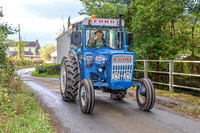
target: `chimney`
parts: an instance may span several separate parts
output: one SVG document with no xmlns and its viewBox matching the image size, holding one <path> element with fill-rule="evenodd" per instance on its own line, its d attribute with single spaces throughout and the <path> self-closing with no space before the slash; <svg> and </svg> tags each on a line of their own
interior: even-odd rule
<svg viewBox="0 0 200 133">
<path fill-rule="evenodd" d="M 37 38 L 36 43 L 38 43 L 38 39 Z"/>
</svg>

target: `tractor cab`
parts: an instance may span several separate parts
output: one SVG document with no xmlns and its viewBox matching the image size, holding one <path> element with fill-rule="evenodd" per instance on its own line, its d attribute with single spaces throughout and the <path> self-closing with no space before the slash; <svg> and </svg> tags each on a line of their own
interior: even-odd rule
<svg viewBox="0 0 200 133">
<path fill-rule="evenodd" d="M 78 44 L 80 49 L 85 51 L 86 50 L 94 51 L 104 46 L 109 47 L 112 49 L 116 49 L 120 50 L 124 49 L 127 50 L 124 28 L 124 21 L 120 19 L 110 19 L 92 18 L 85 18 L 84 20 L 73 24 L 72 38 L 71 45 L 72 48 L 76 47 L 76 49 Z"/>
<path fill-rule="evenodd" d="M 120 31 L 119 24 L 119 20 L 113 19 L 94 19 L 90 20 L 89 18 L 88 23 L 90 25 L 85 25 L 87 26 L 85 30 L 86 32 L 85 31 L 86 40 L 85 45 L 87 49 L 97 49 L 101 47 L 105 46 L 109 47 L 113 49 L 118 49 L 120 48 L 119 43 L 120 39 L 119 38 L 119 29 Z M 125 37 L 121 36 L 122 44 Z M 86 20 L 85 20 L 86 22 L 88 21 Z"/>
</svg>

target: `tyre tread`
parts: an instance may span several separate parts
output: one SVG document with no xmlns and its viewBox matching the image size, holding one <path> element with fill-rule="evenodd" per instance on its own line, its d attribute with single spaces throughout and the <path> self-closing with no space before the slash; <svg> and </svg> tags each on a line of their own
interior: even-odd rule
<svg viewBox="0 0 200 133">
<path fill-rule="evenodd" d="M 65 90 L 65 94 L 62 94 L 63 100 L 66 101 L 75 101 L 77 97 L 78 91 L 78 84 L 80 80 L 80 75 L 79 70 L 76 59 L 76 58 L 72 56 L 70 57 L 66 57 L 62 59 L 61 65 L 65 65 L 65 69 L 68 71 L 66 71 L 67 75 L 67 81 Z"/>
<path fill-rule="evenodd" d="M 146 89 L 146 102 L 143 104 L 140 103 L 138 94 L 140 90 L 140 89 L 138 86 L 136 92 L 136 96 L 137 102 L 141 110 L 146 111 L 148 111 L 153 108 L 155 101 L 155 90 L 153 85 L 150 79 L 146 78 L 142 78 L 144 79 L 141 79 L 141 84 L 143 84 Z"/>
</svg>

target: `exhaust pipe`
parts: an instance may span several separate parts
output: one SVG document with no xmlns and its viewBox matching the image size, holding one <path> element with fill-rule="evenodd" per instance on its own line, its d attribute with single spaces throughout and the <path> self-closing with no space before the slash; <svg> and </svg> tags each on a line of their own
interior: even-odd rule
<svg viewBox="0 0 200 133">
<path fill-rule="evenodd" d="M 122 18 L 121 20 L 122 15 L 120 13 L 119 18 L 119 48 L 121 51 L 122 47 L 122 33 L 123 35 L 122 28 Z"/>
</svg>

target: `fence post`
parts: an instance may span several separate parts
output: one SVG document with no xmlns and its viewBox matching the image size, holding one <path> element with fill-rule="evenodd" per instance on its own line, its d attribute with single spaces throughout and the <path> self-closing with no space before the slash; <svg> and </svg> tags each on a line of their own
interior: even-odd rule
<svg viewBox="0 0 200 133">
<path fill-rule="evenodd" d="M 173 86 L 174 82 L 174 78 L 173 74 L 174 70 L 174 63 L 171 59 L 169 62 L 169 91 L 172 92 L 174 91 L 174 87 Z"/>
<path fill-rule="evenodd" d="M 148 61 L 146 60 L 144 60 L 144 78 L 148 78 Z"/>
</svg>

